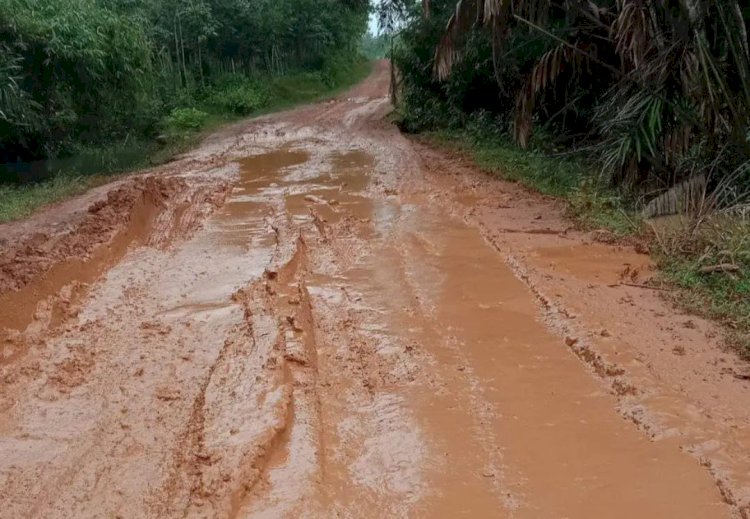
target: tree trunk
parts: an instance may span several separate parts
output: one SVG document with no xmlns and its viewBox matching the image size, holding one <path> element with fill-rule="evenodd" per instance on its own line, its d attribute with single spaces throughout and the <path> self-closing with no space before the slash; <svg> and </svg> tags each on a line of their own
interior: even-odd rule
<svg viewBox="0 0 750 519">
<path fill-rule="evenodd" d="M 178 14 L 178 21 L 180 37 L 180 48 L 182 64 L 183 72 L 185 79 L 185 87 L 188 88 L 188 73 L 186 65 L 184 45 L 184 38 L 182 30 L 181 19 Z"/>
<path fill-rule="evenodd" d="M 393 57 L 394 46 L 393 35 L 391 35 L 391 39 L 390 60 L 390 86 L 391 102 L 394 107 L 396 106 L 398 101 L 397 96 L 397 89 L 396 72 Z"/>
<path fill-rule="evenodd" d="M 175 11 L 175 15 L 173 23 L 174 27 L 173 31 L 174 33 L 175 51 L 174 55 L 177 66 L 178 75 L 180 86 L 182 86 L 183 82 L 182 72 L 180 65 L 180 52 L 177 25 L 178 14 Z"/>
</svg>

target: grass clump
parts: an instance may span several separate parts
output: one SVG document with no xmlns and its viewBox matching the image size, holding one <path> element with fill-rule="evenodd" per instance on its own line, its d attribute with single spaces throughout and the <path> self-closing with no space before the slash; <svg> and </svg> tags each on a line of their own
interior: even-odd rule
<svg viewBox="0 0 750 519">
<path fill-rule="evenodd" d="M 555 196 L 565 196 L 572 192 L 583 178 L 584 169 L 581 164 L 573 160 L 557 160 L 534 151 L 525 151 L 518 148 L 507 140 L 480 136 L 465 130 L 443 129 L 424 133 L 431 140 L 445 146 L 460 150 L 469 154 L 480 168 L 487 170 L 506 180 L 519 182 L 544 194 Z"/>
<path fill-rule="evenodd" d="M 267 106 L 269 102 L 269 92 L 261 83 L 242 76 L 235 76 L 228 79 L 218 86 L 208 97 L 208 104 L 220 112 L 234 114 L 240 116 L 245 116 L 254 112 Z"/>
<path fill-rule="evenodd" d="M 182 131 L 196 131 L 201 129 L 205 124 L 209 114 L 195 108 L 175 108 L 165 119 L 165 127 L 172 133 L 176 133 Z"/>
</svg>

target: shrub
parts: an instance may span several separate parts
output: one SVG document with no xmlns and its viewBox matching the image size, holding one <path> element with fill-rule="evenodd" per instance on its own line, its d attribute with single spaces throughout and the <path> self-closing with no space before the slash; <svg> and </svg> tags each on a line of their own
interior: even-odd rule
<svg viewBox="0 0 750 519">
<path fill-rule="evenodd" d="M 201 129 L 205 124 L 208 117 L 207 113 L 195 108 L 175 108 L 165 120 L 165 125 L 168 130 L 187 131 L 196 131 Z"/>
<path fill-rule="evenodd" d="M 208 102 L 219 110 L 237 115 L 248 115 L 255 111 L 264 107 L 268 104 L 269 96 L 267 89 L 261 85 L 245 78 L 233 78 L 216 87 L 214 91 L 209 95 Z"/>
</svg>

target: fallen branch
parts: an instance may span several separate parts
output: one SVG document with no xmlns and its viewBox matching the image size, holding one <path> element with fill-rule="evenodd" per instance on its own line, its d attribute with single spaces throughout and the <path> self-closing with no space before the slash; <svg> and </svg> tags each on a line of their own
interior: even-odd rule
<svg viewBox="0 0 750 519">
<path fill-rule="evenodd" d="M 497 232 L 504 233 L 534 234 L 542 234 L 559 235 L 567 233 L 568 229 L 562 229 L 562 230 L 546 228 L 528 229 L 520 229 L 504 228 L 500 228 Z"/>
<path fill-rule="evenodd" d="M 646 289 L 667 291 L 670 288 L 657 286 L 643 284 L 639 284 L 626 282 L 621 282 L 614 284 L 609 284 L 608 287 L 613 288 L 623 286 L 627 286 Z"/>
<path fill-rule="evenodd" d="M 719 264 L 715 265 L 705 266 L 699 269 L 700 274 L 708 274 L 718 272 L 731 273 L 740 271 L 740 266 L 733 264 L 726 263 L 724 264 Z"/>
</svg>

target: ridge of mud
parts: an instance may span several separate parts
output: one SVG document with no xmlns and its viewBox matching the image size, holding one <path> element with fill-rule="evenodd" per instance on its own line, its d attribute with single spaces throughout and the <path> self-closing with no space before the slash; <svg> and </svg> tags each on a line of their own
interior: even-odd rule
<svg viewBox="0 0 750 519">
<path fill-rule="evenodd" d="M 310 424 L 299 424 L 300 420 L 315 422 L 313 430 L 320 431 L 319 401 L 316 386 L 318 382 L 316 341 L 310 296 L 306 284 L 308 255 L 305 241 L 301 234 L 296 238 L 293 255 L 278 268 L 271 267 L 264 275 L 264 290 L 271 300 L 271 305 L 280 330 L 281 358 L 285 384 L 290 388 L 289 415 L 286 425 L 267 450 L 258 467 L 260 473 L 253 486 L 246 488 L 243 494 L 235 497 L 231 517 L 241 517 L 254 510 L 256 503 L 272 507 L 279 501 L 273 496 L 273 478 L 272 471 L 286 465 L 295 466 L 298 453 L 293 447 L 295 428 Z M 324 470 L 319 448 L 314 455 L 322 474 Z M 317 433 L 310 439 L 316 446 L 321 446 L 321 438 Z"/>
<path fill-rule="evenodd" d="M 274 255 L 263 276 L 236 292 L 232 299 L 244 309 L 244 324 L 228 337 L 210 368 L 193 404 L 193 411 L 182 438 L 174 450 L 172 475 L 158 494 L 168 497 L 159 499 L 154 508 L 167 515 L 239 517 L 252 506 L 254 497 L 265 495 L 270 491 L 269 471 L 272 467 L 288 460 L 287 446 L 295 420 L 296 400 L 314 392 L 316 377 L 316 350 L 310 299 L 304 281 L 307 258 L 306 244 L 301 235 L 290 241 L 286 224 L 276 223 L 271 226 L 277 236 Z"/>
<path fill-rule="evenodd" d="M 53 297 L 51 308 L 52 321 L 46 324 L 55 325 L 67 315 L 75 314 L 70 305 L 84 295 L 87 285 L 122 258 L 131 246 L 146 245 L 162 248 L 179 237 L 184 237 L 198 227 L 200 223 L 213 209 L 221 204 L 227 193 L 226 186 L 216 185 L 190 188 L 184 178 L 151 176 L 136 178 L 109 191 L 105 198 L 90 204 L 83 216 L 68 223 L 62 231 L 57 232 L 53 230 L 21 236 L 17 242 L 0 252 L 0 329 L 20 331 L 42 315 L 37 315 L 40 302 Z M 13 354 L 5 352 L 2 356 L 6 359 Z"/>
<path fill-rule="evenodd" d="M 8 245 L 0 254 L 0 295 L 12 291 L 18 291 L 49 270 L 57 263 L 75 258 L 87 258 L 95 248 L 108 242 L 127 225 L 134 227 L 132 233 L 143 233 L 144 229 L 140 228 L 148 219 L 150 211 L 164 207 L 164 201 L 186 185 L 182 179 L 157 177 L 136 178 L 130 183 L 118 187 L 108 192 L 106 200 L 95 202 L 88 207 L 86 216 L 73 227 L 68 227 L 61 234 L 39 233 L 24 237 L 18 242 Z"/>
<path fill-rule="evenodd" d="M 283 337 L 275 329 L 268 299 L 264 297 L 265 281 L 260 280 L 252 286 L 237 293 L 235 298 L 245 309 L 246 326 L 236 337 L 228 338 L 211 368 L 193 406 L 193 413 L 183 441 L 176 451 L 178 460 L 177 478 L 187 478 L 188 499 L 180 508 L 186 516 L 202 516 L 207 513 L 231 517 L 238 501 L 251 490 L 261 476 L 266 459 L 289 424 L 291 411 L 291 388 L 284 378 L 282 361 Z M 266 416 L 272 417 L 272 423 L 253 423 L 251 409 L 257 405 L 270 411 Z M 256 389 L 258 385 L 266 388 L 265 396 Z M 260 373 L 256 372 L 255 367 L 261 367 Z M 266 374 L 261 384 L 261 373 Z"/>
</svg>

